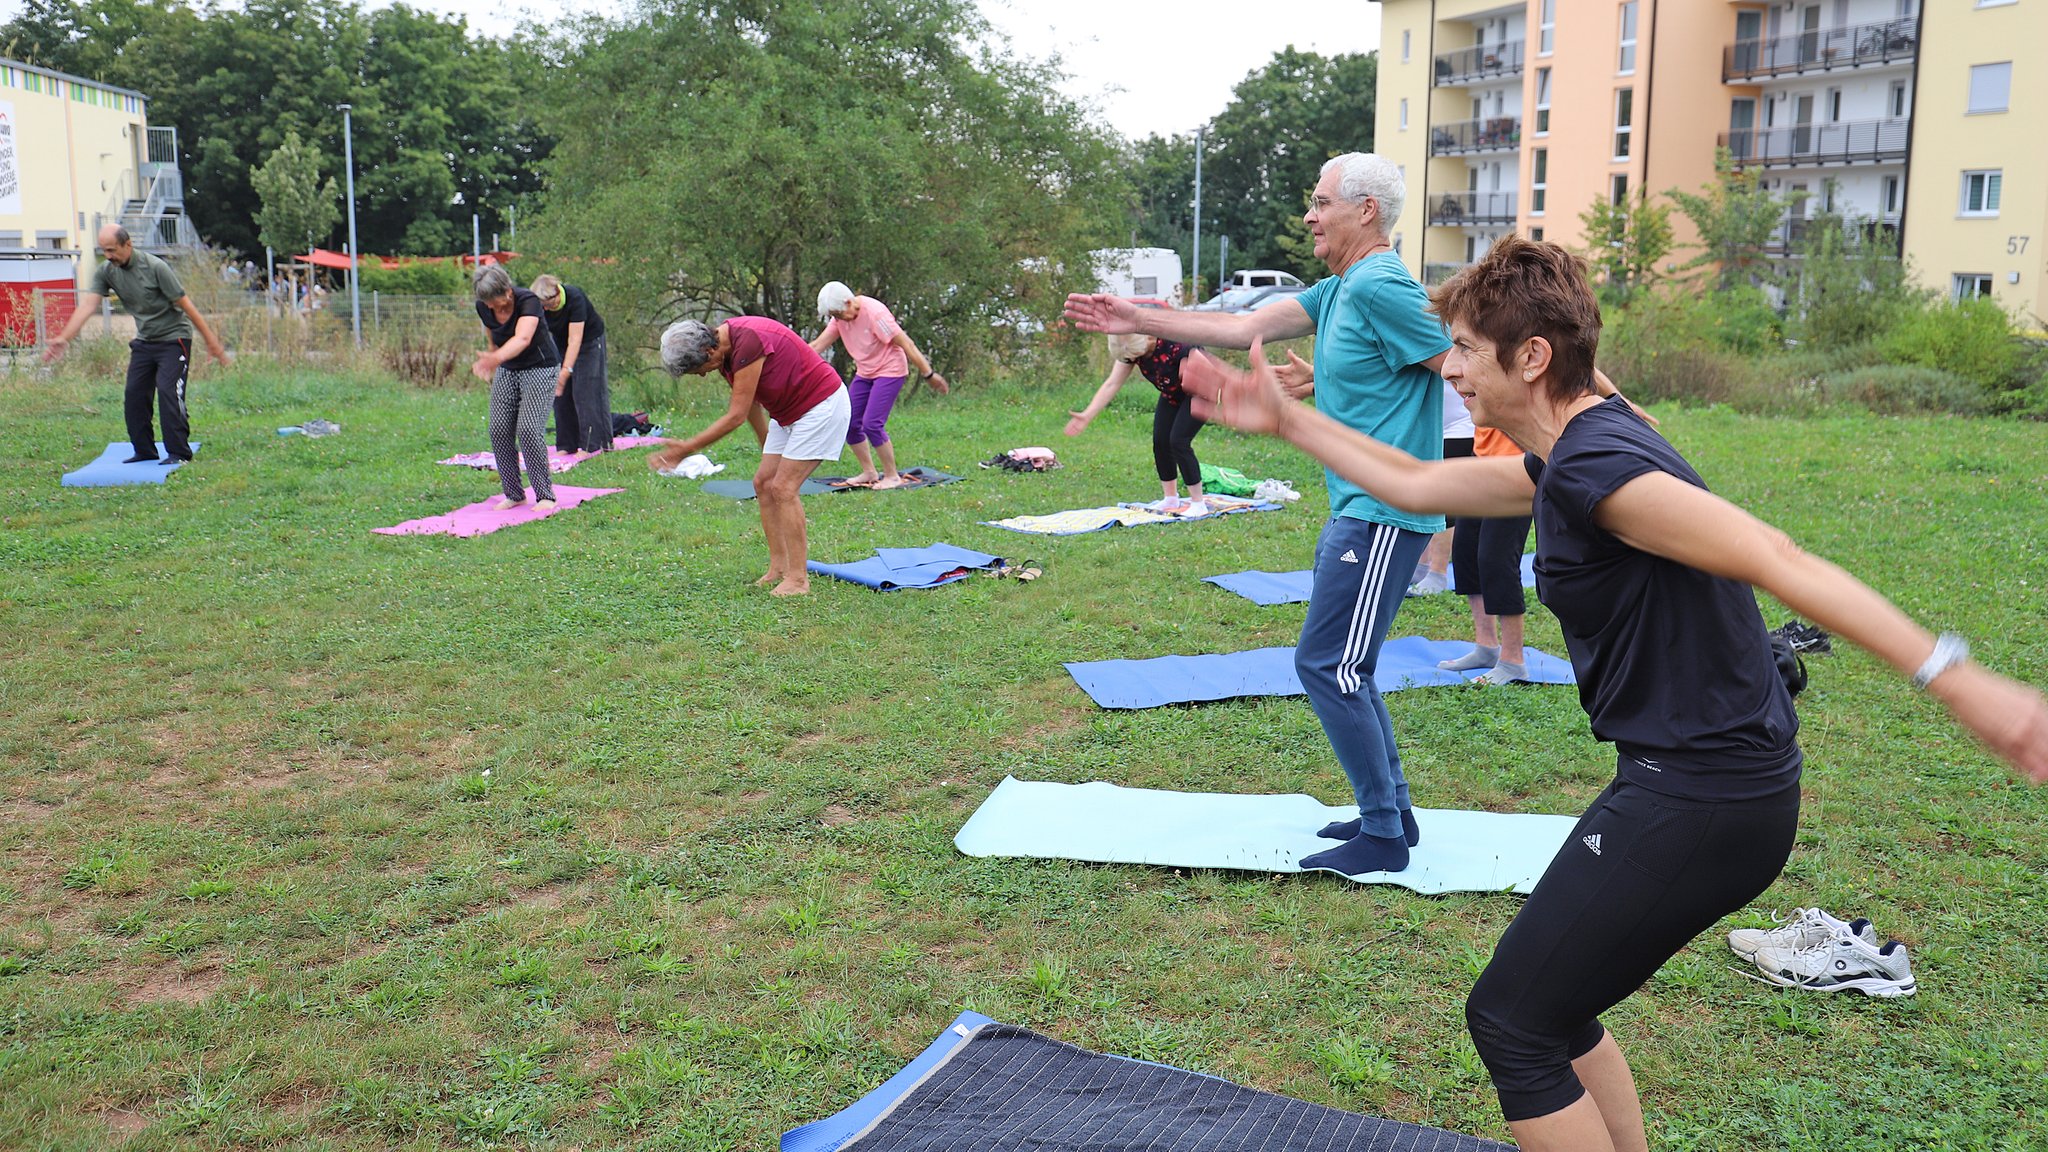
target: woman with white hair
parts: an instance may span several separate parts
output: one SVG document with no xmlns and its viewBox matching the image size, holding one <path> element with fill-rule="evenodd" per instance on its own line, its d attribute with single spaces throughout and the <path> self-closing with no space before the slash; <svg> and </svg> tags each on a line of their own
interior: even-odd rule
<svg viewBox="0 0 2048 1152">
<path fill-rule="evenodd" d="M 1205 495 L 1198 461 L 1191 443 L 1204 425 L 1194 412 L 1181 382 L 1181 367 L 1195 346 L 1141 334 L 1111 334 L 1107 340 L 1115 364 L 1084 411 L 1072 412 L 1064 434 L 1077 437 L 1116 395 L 1135 370 L 1160 392 L 1153 418 L 1153 450 L 1157 475 L 1162 485 L 1164 507 L 1171 511 L 1186 506 L 1176 487 L 1176 475 L 1187 487 L 1189 500 L 1200 500 Z"/>
<path fill-rule="evenodd" d="M 847 391 L 834 370 L 791 329 L 766 317 L 738 316 L 713 327 L 694 320 L 677 321 L 662 332 L 661 361 L 671 375 L 720 373 L 732 389 L 727 410 L 696 436 L 663 441 L 668 446 L 649 455 L 649 468 L 660 472 L 714 444 L 744 423 L 752 425 L 762 444 L 762 463 L 752 479 L 769 552 L 769 570 L 756 582 L 780 597 L 808 593 L 807 526 L 798 491 L 823 459 L 839 460 L 851 415 Z"/>
<path fill-rule="evenodd" d="M 880 300 L 856 294 L 842 282 L 830 281 L 819 290 L 818 312 L 826 327 L 808 346 L 822 356 L 837 342 L 842 342 L 856 367 L 849 390 L 851 418 L 845 437 L 862 469 L 847 484 L 885 490 L 909 484 L 898 471 L 895 452 L 885 427 L 897 398 L 908 377 L 908 362 L 915 359 L 922 377 L 942 396 L 950 387 Z"/>
<path fill-rule="evenodd" d="M 555 389 L 556 448 L 565 453 L 610 451 L 613 439 L 608 382 L 607 348 L 604 321 L 583 290 L 549 273 L 535 279 L 531 289 L 545 307 L 544 319 L 561 357 Z"/>
<path fill-rule="evenodd" d="M 492 504 L 493 510 L 505 510 L 525 502 L 527 492 L 519 472 L 522 452 L 538 508 L 545 510 L 555 507 L 544 434 L 561 359 L 544 324 L 544 305 L 534 293 L 516 286 L 501 265 L 488 265 L 477 271 L 473 285 L 477 312 L 493 347 L 476 358 L 471 369 L 479 379 L 490 381 L 489 432 L 503 496 Z"/>
</svg>

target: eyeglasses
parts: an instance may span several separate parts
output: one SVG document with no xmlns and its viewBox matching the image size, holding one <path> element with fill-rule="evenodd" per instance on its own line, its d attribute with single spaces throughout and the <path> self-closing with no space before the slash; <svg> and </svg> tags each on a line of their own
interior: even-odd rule
<svg viewBox="0 0 2048 1152">
<path fill-rule="evenodd" d="M 1305 195 L 1304 202 L 1306 210 L 1320 213 L 1329 209 L 1336 201 L 1330 197 L 1310 193 Z"/>
</svg>

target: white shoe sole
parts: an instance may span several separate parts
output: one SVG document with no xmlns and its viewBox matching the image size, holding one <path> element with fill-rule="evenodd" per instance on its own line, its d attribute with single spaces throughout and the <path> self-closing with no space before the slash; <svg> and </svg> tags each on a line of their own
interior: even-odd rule
<svg viewBox="0 0 2048 1152">
<path fill-rule="evenodd" d="M 1767 972 L 1758 971 L 1757 978 L 1775 986 L 1818 992 L 1859 991 L 1876 998 L 1897 998 L 1913 996 L 1917 991 L 1917 982 L 1911 979 L 1902 982 L 1880 977 L 1859 978 L 1826 985 L 1806 983 L 1786 979 Z"/>
</svg>

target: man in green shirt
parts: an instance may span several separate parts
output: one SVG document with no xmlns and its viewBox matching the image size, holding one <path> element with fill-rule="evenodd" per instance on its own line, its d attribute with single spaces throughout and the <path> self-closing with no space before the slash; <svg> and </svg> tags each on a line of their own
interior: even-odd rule
<svg viewBox="0 0 2048 1152">
<path fill-rule="evenodd" d="M 59 358 L 108 294 L 117 295 L 137 323 L 137 337 L 132 341 L 124 402 L 126 424 L 135 453 L 126 463 L 159 459 L 151 420 L 150 393 L 155 393 L 163 427 L 166 464 L 192 459 L 185 394 L 195 328 L 216 360 L 228 364 L 228 352 L 192 302 L 171 266 L 154 254 L 136 251 L 125 228 L 111 225 L 101 229 L 96 240 L 104 260 L 94 272 L 91 290 L 83 296 L 61 333 L 50 340 L 43 360 L 50 363 Z"/>
</svg>

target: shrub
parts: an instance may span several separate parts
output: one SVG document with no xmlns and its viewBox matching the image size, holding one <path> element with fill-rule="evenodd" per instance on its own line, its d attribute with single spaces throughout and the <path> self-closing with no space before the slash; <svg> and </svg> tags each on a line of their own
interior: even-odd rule
<svg viewBox="0 0 2048 1152">
<path fill-rule="evenodd" d="M 1952 373 L 1919 364 L 1884 364 L 1848 370 L 1825 380 L 1824 391 L 1828 399 L 1854 404 L 1879 414 L 1894 415 L 1939 412 L 1973 416 L 1989 409 L 1991 394 L 1979 384 Z"/>
<path fill-rule="evenodd" d="M 2024 347 L 2013 337 L 2010 319 L 1994 301 L 1978 299 L 1952 304 L 1938 304 L 1908 313 L 1877 341 L 1885 359 L 1895 363 L 1924 366 L 1970 381 L 1989 393 L 2001 392 L 2017 387 Z"/>
<path fill-rule="evenodd" d="M 360 273 L 360 290 L 366 294 L 374 291 L 390 295 L 453 296 L 468 293 L 469 281 L 464 269 L 453 261 L 404 264 L 392 269 L 365 266 Z"/>
<path fill-rule="evenodd" d="M 447 333 L 427 329 L 401 331 L 396 336 L 381 343 L 378 350 L 380 359 L 398 377 L 417 387 L 466 387 L 474 378 L 467 369 L 477 353 L 476 341 L 466 337 L 458 339 Z"/>
<path fill-rule="evenodd" d="M 1704 296 L 1698 305 L 1706 324 L 1706 334 L 1721 347 L 1744 354 L 1756 355 L 1775 351 L 1783 347 L 1784 335 L 1782 322 L 1775 307 L 1760 288 L 1746 285 Z"/>
</svg>

